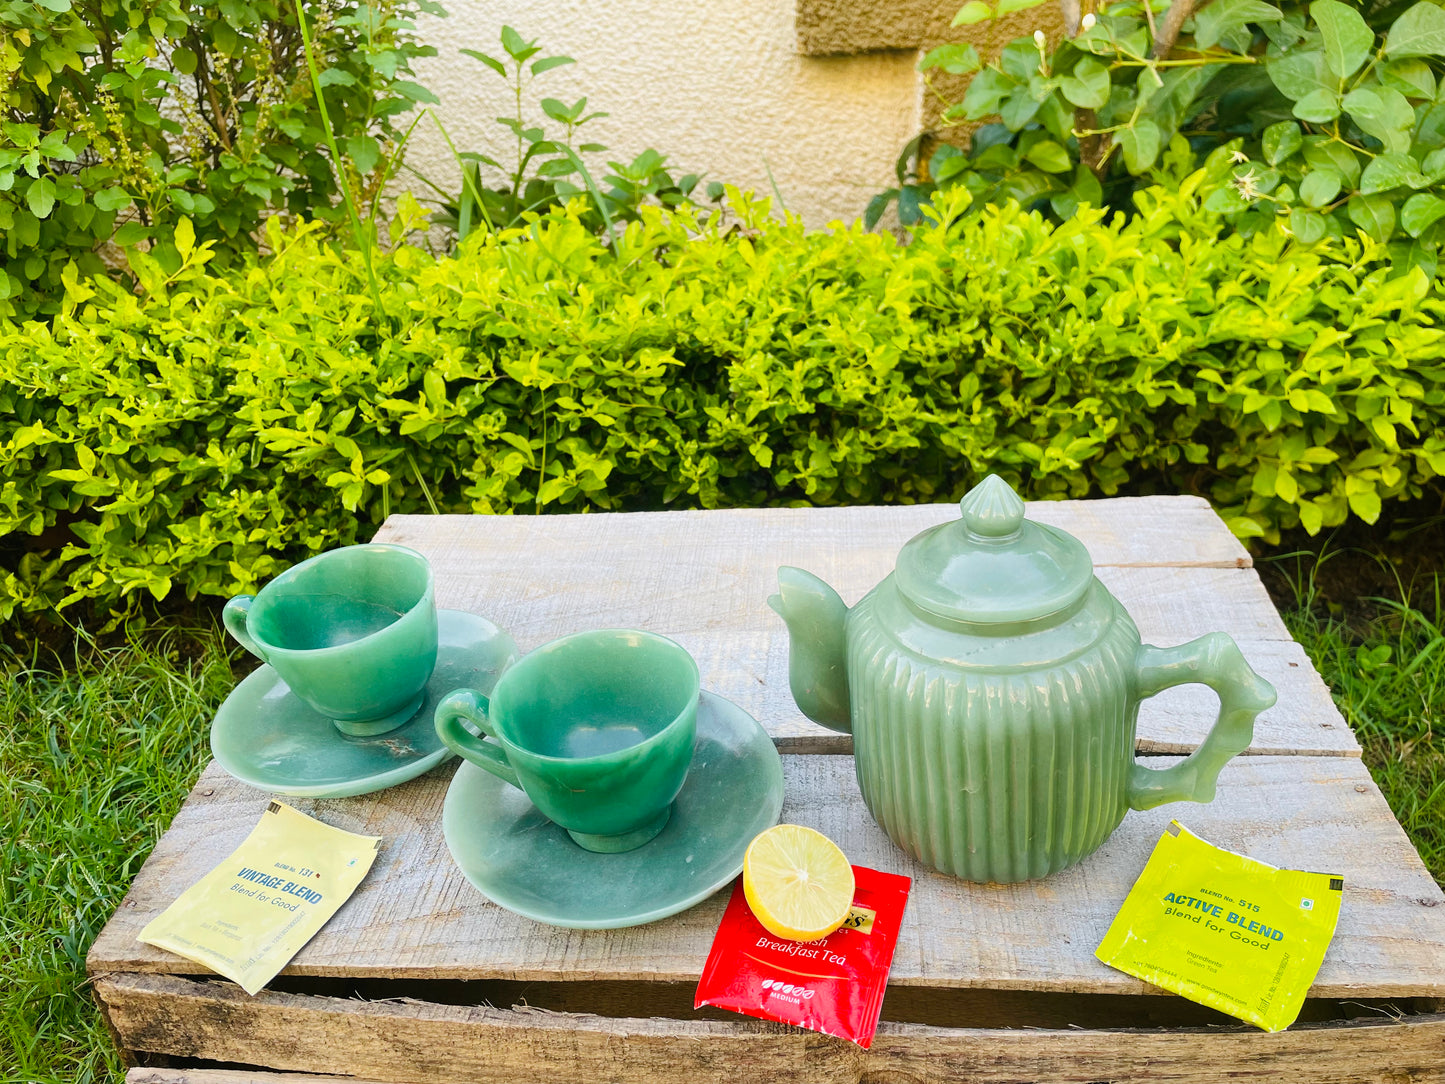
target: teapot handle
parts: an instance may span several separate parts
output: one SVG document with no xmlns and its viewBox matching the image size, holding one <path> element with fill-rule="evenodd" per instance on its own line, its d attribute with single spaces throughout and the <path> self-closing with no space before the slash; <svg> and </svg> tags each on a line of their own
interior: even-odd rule
<svg viewBox="0 0 1445 1084">
<path fill-rule="evenodd" d="M 1143 700 L 1176 685 L 1195 683 L 1209 685 L 1220 697 L 1220 710 L 1217 719 L 1200 747 L 1183 761 L 1166 769 L 1150 769 L 1135 761 L 1128 778 L 1127 799 L 1131 809 L 1144 810 L 1175 801 L 1209 802 L 1214 799 L 1217 777 L 1224 764 L 1250 746 L 1256 716 L 1276 703 L 1277 691 L 1249 666 L 1232 637 L 1217 631 L 1170 649 L 1141 645 L 1135 661 L 1138 696 Z"/>
</svg>

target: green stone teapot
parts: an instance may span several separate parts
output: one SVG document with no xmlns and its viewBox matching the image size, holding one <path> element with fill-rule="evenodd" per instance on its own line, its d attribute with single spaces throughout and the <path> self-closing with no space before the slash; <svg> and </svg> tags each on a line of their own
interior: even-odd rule
<svg viewBox="0 0 1445 1084">
<path fill-rule="evenodd" d="M 1181 800 L 1211 802 L 1222 765 L 1250 745 L 1255 717 L 1277 700 L 1274 688 L 1251 669 L 1231 637 L 1219 631 L 1171 649 L 1143 645 L 1134 620 L 1097 578 L 1085 546 L 1065 531 L 1024 519 L 1024 503 L 1004 480 L 990 474 L 962 499 L 962 518 L 924 531 L 903 546 L 894 571 L 849 610 L 830 586 L 800 568 L 779 569 L 780 593 L 768 599 L 790 629 L 790 687 L 801 712 L 827 727 L 853 735 L 857 779 L 867 808 L 900 847 L 937 870 L 977 882 L 1013 882 L 1042 877 L 1073 865 L 1099 848 L 1129 811 Z M 1175 766 L 1153 770 L 1134 760 L 1138 703 L 1171 686 L 1203 682 L 1220 696 L 1219 715 L 1200 748 Z"/>
</svg>

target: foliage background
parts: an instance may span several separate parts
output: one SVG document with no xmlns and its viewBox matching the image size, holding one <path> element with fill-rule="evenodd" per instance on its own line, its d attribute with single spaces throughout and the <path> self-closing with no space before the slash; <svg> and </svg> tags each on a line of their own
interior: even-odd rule
<svg viewBox="0 0 1445 1084">
<path fill-rule="evenodd" d="M 255 233 L 270 212 L 339 221 L 338 190 L 291 0 L 116 0 L 98 5 L 63 0 L 0 0 L 0 316 L 49 316 L 59 309 L 69 264 L 84 278 L 125 263 L 118 248 L 145 251 L 169 273 L 181 263 L 171 232 L 183 218 L 223 265 L 255 251 Z M 436 97 L 409 78 L 413 60 L 436 53 L 416 40 L 412 23 L 418 13 L 445 14 L 432 0 L 308 0 L 306 8 L 328 113 L 354 190 L 364 202 L 380 188 L 404 134 L 396 126 L 401 114 Z"/>
<path fill-rule="evenodd" d="M 919 208 L 936 188 L 963 185 L 982 203 L 1017 201 L 1064 219 L 1083 203 L 1129 212 L 1129 194 L 1142 185 L 1176 136 L 1183 136 L 1197 164 L 1224 145 L 1232 155 L 1231 170 L 1209 197 L 1209 207 L 1246 236 L 1279 220 L 1302 241 L 1364 234 L 1387 246 L 1397 268 L 1419 267 L 1434 278 L 1445 225 L 1445 120 L 1440 78 L 1445 69 L 1445 10 L 1431 0 L 1353 4 L 1330 0 L 1274 4 L 1256 0 L 1116 1 L 1081 16 L 1076 2 L 1063 40 L 1018 37 L 986 66 L 972 45 L 952 42 L 931 51 L 920 64 L 926 73 L 974 74 L 963 97 L 944 110 L 943 125 L 989 121 L 959 146 L 920 139 L 906 148 L 898 168 L 899 186 L 877 196 L 868 210 L 871 222 L 894 200 L 905 223 L 917 221 Z M 969 0 L 954 24 L 978 23 L 1046 0 Z"/>
<path fill-rule="evenodd" d="M 1445 370 L 1440 299 L 1421 270 L 1393 276 L 1385 249 L 1363 238 L 1304 243 L 1275 228 L 1244 238 L 1207 207 L 1211 177 L 1228 159 L 1191 173 L 1180 148 L 1170 182 L 1139 193 L 1133 219 L 1084 210 L 1060 226 L 1012 205 L 969 215 L 962 188 L 942 197 L 935 219 L 906 246 L 858 227 L 811 233 L 733 192 L 736 228 L 691 209 L 645 208 L 610 249 L 596 238 L 577 203 L 511 231 L 472 235 L 449 260 L 403 245 L 377 259 L 378 295 L 359 281 L 355 259 L 323 242 L 315 225 L 269 233 L 273 257 L 217 277 L 205 267 L 211 245 L 177 229 L 178 271 L 139 263 L 140 296 L 116 282 L 72 280 L 54 323 L 0 323 L 0 533 L 12 543 L 0 577 L 0 612 L 42 611 L 83 602 L 119 608 L 143 596 L 222 596 L 253 588 L 295 558 L 363 538 L 392 511 L 522 512 L 951 500 L 992 469 L 1035 498 L 1165 490 L 1208 493 L 1239 534 L 1269 536 L 1298 522 L 1313 532 L 1355 516 L 1373 522 L 1386 502 L 1439 493 L 1445 466 Z"/>
</svg>

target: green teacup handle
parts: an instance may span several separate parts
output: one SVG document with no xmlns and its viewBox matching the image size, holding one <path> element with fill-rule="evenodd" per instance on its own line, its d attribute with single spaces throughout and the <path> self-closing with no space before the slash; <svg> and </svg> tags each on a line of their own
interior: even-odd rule
<svg viewBox="0 0 1445 1084">
<path fill-rule="evenodd" d="M 497 776 L 520 790 L 521 784 L 505 753 L 495 742 L 496 736 L 487 718 L 489 699 L 475 690 L 459 689 L 449 694 L 438 704 L 434 719 L 437 734 L 448 748 L 470 762 Z M 474 735 L 461 724 L 468 719 L 482 731 L 482 736 Z M 493 742 L 484 741 L 485 736 L 493 738 Z"/>
<path fill-rule="evenodd" d="M 263 651 L 250 636 L 247 628 L 248 612 L 256 598 L 251 595 L 239 595 L 230 599 L 224 606 L 222 615 L 223 623 L 230 634 L 246 650 L 264 662 L 269 661 Z"/>
<path fill-rule="evenodd" d="M 1201 683 L 1210 686 L 1220 698 L 1219 715 L 1201 746 L 1183 761 L 1166 769 L 1149 769 L 1136 761 L 1131 767 L 1127 795 L 1131 809 L 1146 810 L 1163 804 L 1184 800 L 1209 803 L 1215 796 L 1217 776 L 1227 762 L 1250 746 L 1256 716 L 1277 702 L 1276 689 L 1251 669 L 1231 636 L 1217 631 L 1176 647 L 1164 649 L 1142 644 L 1136 657 L 1137 688 L 1141 700 L 1180 684 Z"/>
</svg>

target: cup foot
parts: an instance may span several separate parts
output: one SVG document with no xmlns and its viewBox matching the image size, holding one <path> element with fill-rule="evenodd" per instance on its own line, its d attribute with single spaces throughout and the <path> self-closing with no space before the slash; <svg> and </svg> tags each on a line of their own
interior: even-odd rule
<svg viewBox="0 0 1445 1084">
<path fill-rule="evenodd" d="M 567 834 L 583 849 L 598 853 L 619 853 L 633 850 L 649 842 L 659 834 L 668 823 L 672 812 L 672 805 L 670 804 L 657 817 L 643 826 L 626 833 L 614 835 L 601 835 L 582 833 L 567 830 Z"/>
<path fill-rule="evenodd" d="M 337 719 L 333 721 L 338 730 L 347 735 L 355 737 L 374 737 L 394 730 L 411 720 L 421 708 L 426 698 L 426 691 L 424 687 L 412 701 L 398 711 L 376 719 L 347 721 Z"/>
</svg>

